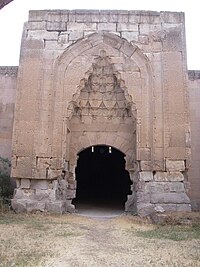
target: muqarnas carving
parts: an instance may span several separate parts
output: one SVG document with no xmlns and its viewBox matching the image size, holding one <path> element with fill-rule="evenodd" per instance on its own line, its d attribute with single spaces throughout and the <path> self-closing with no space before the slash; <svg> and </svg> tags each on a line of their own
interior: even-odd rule
<svg viewBox="0 0 200 267">
<path fill-rule="evenodd" d="M 82 79 L 78 88 L 77 93 L 73 97 L 73 99 L 70 103 L 68 109 L 68 117 L 78 117 L 82 121 L 84 121 L 84 117 L 91 116 L 95 120 L 101 117 L 105 117 L 110 120 L 113 118 L 120 118 L 122 119 L 134 117 L 135 110 L 135 106 L 130 96 L 127 91 L 124 80 L 120 79 L 120 73 L 116 71 L 109 57 L 103 49 L 98 57 L 95 62 L 92 66 L 91 70 L 86 73 L 86 78 Z"/>
</svg>

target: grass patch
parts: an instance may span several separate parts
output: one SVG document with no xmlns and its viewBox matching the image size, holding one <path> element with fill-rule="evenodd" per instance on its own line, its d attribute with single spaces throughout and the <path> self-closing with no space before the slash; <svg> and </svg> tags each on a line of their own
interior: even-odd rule
<svg viewBox="0 0 200 267">
<path fill-rule="evenodd" d="M 33 226 L 33 227 L 40 228 L 41 224 L 43 225 L 46 224 L 52 225 L 63 224 L 70 224 L 67 222 L 60 222 L 56 220 L 58 218 L 53 218 L 49 216 L 42 214 L 43 215 L 25 213 L 17 214 L 12 211 L 8 211 L 10 212 L 0 213 L 0 224 L 25 224 Z"/>
<path fill-rule="evenodd" d="M 150 230 L 140 231 L 140 230 L 136 232 L 136 235 L 140 237 L 151 239 L 166 239 L 175 241 L 179 241 L 195 239 L 200 239 L 200 223 L 195 223 L 191 226 L 182 226 L 178 225 L 164 226 L 160 226 Z"/>
<path fill-rule="evenodd" d="M 56 236 L 59 237 L 66 237 L 64 238 L 71 237 L 76 237 L 84 235 L 83 234 L 75 232 L 74 230 L 74 232 L 64 231 L 62 232 L 57 234 Z"/>
<path fill-rule="evenodd" d="M 46 251 L 45 254 L 38 250 L 31 250 L 29 251 L 21 251 L 14 256 L 9 258 L 4 255 L 1 252 L 0 255 L 0 267 L 11 267 L 9 266 L 18 267 L 33 267 L 38 266 L 42 259 L 46 254 Z"/>
<path fill-rule="evenodd" d="M 50 229 L 50 228 L 47 224 L 39 222 L 40 221 L 33 221 L 26 224 L 26 226 L 27 229 L 30 229 L 42 231 L 46 231 Z"/>
<path fill-rule="evenodd" d="M 18 215 L 11 211 L 10 212 L 2 213 L 0 213 L 0 224 L 22 224 L 26 221 L 27 221 L 26 217 L 22 215 Z"/>
</svg>

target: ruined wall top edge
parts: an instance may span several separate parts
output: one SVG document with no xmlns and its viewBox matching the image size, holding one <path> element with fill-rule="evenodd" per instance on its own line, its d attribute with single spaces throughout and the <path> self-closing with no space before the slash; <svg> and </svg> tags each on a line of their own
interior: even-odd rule
<svg viewBox="0 0 200 267">
<path fill-rule="evenodd" d="M 29 10 L 29 17 L 28 21 L 43 21 L 48 20 L 52 21 L 57 20 L 56 16 L 64 17 L 66 22 L 69 21 L 86 22 L 84 21 L 102 22 L 102 16 L 107 19 L 108 22 L 121 22 L 121 16 L 125 16 L 128 18 L 128 22 L 132 22 L 133 17 L 139 17 L 139 23 L 154 23 L 154 18 L 156 21 L 160 20 L 160 22 L 169 23 L 184 23 L 185 19 L 184 12 L 180 12 L 162 11 L 158 12 L 156 11 L 134 10 L 83 10 L 85 9 L 79 10 L 59 10 Z M 148 19 L 149 16 L 149 21 Z"/>
<path fill-rule="evenodd" d="M 0 75 L 3 76 L 17 76 L 18 70 L 18 66 L 0 66 Z"/>
<path fill-rule="evenodd" d="M 199 80 L 200 78 L 200 70 L 189 70 L 188 73 L 188 77 L 190 81 Z"/>
</svg>

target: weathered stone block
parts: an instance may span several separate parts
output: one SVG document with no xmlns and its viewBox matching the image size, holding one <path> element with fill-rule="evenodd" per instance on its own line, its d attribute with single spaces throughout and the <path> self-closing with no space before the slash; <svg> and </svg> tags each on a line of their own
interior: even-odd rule
<svg viewBox="0 0 200 267">
<path fill-rule="evenodd" d="M 156 193 L 151 195 L 151 203 L 157 204 L 158 203 L 163 204 L 161 203 L 166 204 L 170 203 L 173 204 L 188 204 L 190 203 L 190 199 L 188 197 L 185 193 Z"/>
<path fill-rule="evenodd" d="M 165 210 L 162 206 L 158 205 L 157 206 L 156 204 L 154 209 L 157 213 L 161 213 L 165 212 Z"/>
<path fill-rule="evenodd" d="M 131 57 L 135 51 L 136 50 L 136 46 L 135 48 L 132 44 L 125 42 L 123 42 L 121 46 L 121 50 L 123 53 L 129 57 Z"/>
<path fill-rule="evenodd" d="M 82 23 L 71 22 L 67 23 L 67 30 L 70 31 L 79 31 L 80 33 L 86 31 L 96 31 L 97 27 L 97 24 L 95 23 Z"/>
<path fill-rule="evenodd" d="M 138 37 L 138 41 L 140 44 L 147 45 L 149 44 L 150 40 L 148 35 L 139 35 Z"/>
<path fill-rule="evenodd" d="M 52 169 L 58 169 L 56 170 L 61 169 L 62 169 L 63 165 L 63 160 L 61 158 L 55 157 L 56 158 L 52 158 L 50 161 L 50 164 Z"/>
<path fill-rule="evenodd" d="M 47 178 L 50 179 L 54 179 L 61 176 L 62 172 L 62 170 L 53 170 L 49 169 L 48 171 L 48 175 Z"/>
<path fill-rule="evenodd" d="M 116 31 L 117 30 L 117 26 L 116 23 L 98 23 L 97 26 L 98 30 L 103 31 Z"/>
<path fill-rule="evenodd" d="M 98 22 L 99 20 L 99 10 L 90 10 L 89 14 L 86 10 L 76 10 L 75 13 L 75 18 L 76 22 Z"/>
<path fill-rule="evenodd" d="M 35 194 L 34 190 L 30 189 L 22 189 L 18 188 L 14 190 L 14 198 L 19 199 L 34 199 L 34 194 Z"/>
<path fill-rule="evenodd" d="M 159 224 L 161 225 L 166 223 L 167 215 L 162 213 L 155 212 L 155 213 L 150 214 L 150 217 L 151 219 L 154 224 Z"/>
<path fill-rule="evenodd" d="M 69 33 L 69 41 L 74 41 L 78 39 L 83 38 L 83 32 L 75 31 L 73 31 Z"/>
<path fill-rule="evenodd" d="M 160 204 L 162 205 L 158 204 L 155 204 L 155 206 L 160 206 L 166 211 L 173 212 L 177 211 L 177 204 Z M 185 204 L 180 204 L 183 205 Z"/>
<path fill-rule="evenodd" d="M 163 51 L 182 51 L 184 43 L 183 45 L 182 33 L 181 29 L 176 27 L 177 28 L 171 28 L 167 30 L 165 34 L 165 38 L 163 40 Z"/>
<path fill-rule="evenodd" d="M 47 21 L 46 26 L 47 31 L 65 31 L 67 27 L 66 24 L 66 22 L 58 21 L 60 22 L 55 22 L 55 21 L 53 22 Z"/>
<path fill-rule="evenodd" d="M 137 196 L 137 202 L 140 203 L 150 203 L 150 199 L 151 193 L 150 195 L 150 190 L 149 190 L 145 187 L 143 191 L 138 191 L 136 192 Z"/>
<path fill-rule="evenodd" d="M 182 182 L 180 181 L 184 181 L 184 177 L 182 173 L 177 171 L 173 172 L 159 172 L 157 171 L 154 176 L 154 180 L 159 182 L 160 180 L 160 182 L 163 181 L 171 181 L 171 182 L 175 181 L 179 182 L 178 181 Z"/>
<path fill-rule="evenodd" d="M 68 183 L 67 187 L 72 190 L 75 190 L 77 187 L 77 181 L 74 179 L 69 181 L 68 179 Z"/>
<path fill-rule="evenodd" d="M 65 203 L 62 201 L 56 201 L 52 202 L 47 202 L 46 205 L 46 210 L 49 212 L 60 214 L 61 214 L 65 212 Z"/>
<path fill-rule="evenodd" d="M 58 49 L 58 44 L 57 40 L 44 40 L 44 46 L 45 50 L 54 50 Z"/>
<path fill-rule="evenodd" d="M 141 18 L 139 13 L 136 11 L 129 11 L 129 22 L 133 24 L 139 24 L 141 22 Z"/>
<path fill-rule="evenodd" d="M 153 170 L 152 166 L 152 162 L 150 161 L 141 161 L 140 164 L 140 169 L 143 171 L 152 171 Z"/>
<path fill-rule="evenodd" d="M 76 190 L 67 189 L 66 192 L 66 199 L 74 199 L 76 196 Z"/>
<path fill-rule="evenodd" d="M 161 30 L 161 25 L 159 24 L 140 24 L 139 27 L 139 33 L 142 35 L 149 35 L 153 33 Z"/>
<path fill-rule="evenodd" d="M 153 179 L 153 173 L 149 171 L 141 171 L 143 172 L 139 172 L 139 180 L 144 181 L 146 182 L 154 180 Z"/>
<path fill-rule="evenodd" d="M 137 209 L 136 204 L 137 200 L 136 198 L 136 194 L 133 193 L 133 195 L 128 195 L 128 198 L 125 204 L 125 210 L 126 212 L 130 212 L 134 214 L 137 214 Z"/>
<path fill-rule="evenodd" d="M 53 31 L 37 30 L 33 30 L 35 31 L 29 30 L 27 36 L 27 38 L 39 39 L 54 40 L 58 40 L 58 33 L 57 31 Z"/>
<path fill-rule="evenodd" d="M 26 206 L 27 212 L 32 212 L 39 211 L 44 212 L 45 210 L 45 204 L 44 202 L 32 201 L 27 201 Z"/>
<path fill-rule="evenodd" d="M 150 203 L 137 203 L 137 212 L 139 216 L 144 217 L 145 217 L 153 213 L 154 211 L 154 205 Z"/>
<path fill-rule="evenodd" d="M 29 179 L 21 179 L 21 183 L 20 186 L 21 184 L 20 188 L 25 189 L 29 189 L 31 184 L 31 180 Z"/>
<path fill-rule="evenodd" d="M 178 205 L 177 206 L 177 211 L 186 212 L 191 212 L 191 205 L 189 204 L 180 204 Z"/>
<path fill-rule="evenodd" d="M 18 157 L 17 160 L 16 168 L 13 168 L 12 172 L 12 176 L 17 178 L 21 177 L 19 178 L 31 178 L 32 176 L 32 167 L 33 161 L 31 157 Z"/>
<path fill-rule="evenodd" d="M 51 191 L 50 189 L 49 196 L 49 201 L 51 201 L 52 202 L 57 200 L 58 198 L 58 196 L 57 189 L 52 189 Z"/>
<path fill-rule="evenodd" d="M 57 189 L 58 187 L 58 180 L 53 180 L 52 183 L 52 187 L 53 189 Z"/>
<path fill-rule="evenodd" d="M 170 182 L 169 185 L 169 191 L 172 192 L 177 192 L 177 193 L 181 192 L 185 192 L 185 190 L 184 183 L 180 182 Z"/>
<path fill-rule="evenodd" d="M 184 160 L 172 160 L 166 159 L 166 170 L 171 172 L 184 171 L 185 169 L 185 164 Z"/>
<path fill-rule="evenodd" d="M 31 188 L 34 189 L 38 189 L 45 190 L 49 189 L 49 181 L 43 180 L 32 180 L 31 183 Z"/>
<path fill-rule="evenodd" d="M 173 23 L 171 24 L 178 23 L 184 22 L 184 14 L 183 12 L 179 13 L 181 12 L 161 12 L 161 14 L 160 14 L 162 22 L 169 23 Z"/>
<path fill-rule="evenodd" d="M 21 199 L 20 200 L 16 199 L 12 199 L 11 201 L 11 205 L 13 209 L 16 213 L 26 212 L 27 211 L 26 202 L 25 200 Z"/>
<path fill-rule="evenodd" d="M 67 44 L 69 40 L 68 38 L 69 36 L 69 32 L 68 31 L 66 32 L 61 32 L 59 35 L 58 40 L 58 44 L 63 45 L 63 44 Z M 71 42 L 70 43 L 71 45 Z"/>
<path fill-rule="evenodd" d="M 166 35 L 165 31 L 159 30 L 155 31 L 150 33 L 150 38 L 155 42 L 159 42 L 163 41 L 166 37 Z"/>
<path fill-rule="evenodd" d="M 140 154 L 140 160 L 145 161 L 151 161 L 151 150 L 152 152 L 151 148 L 140 148 L 139 152 Z"/>
<path fill-rule="evenodd" d="M 22 189 L 18 188 L 17 188 L 15 189 L 14 190 L 14 197 L 15 199 L 19 199 L 23 198 L 23 193 Z"/>
<path fill-rule="evenodd" d="M 55 22 L 67 22 L 69 19 L 69 10 L 48 10 L 48 13 L 46 14 L 45 19 L 46 21 Z"/>
<path fill-rule="evenodd" d="M 137 41 L 138 39 L 138 33 L 136 32 L 122 32 L 121 34 L 122 38 L 124 38 L 130 42 L 133 41 Z"/>
<path fill-rule="evenodd" d="M 43 201 L 48 200 L 49 196 L 50 190 L 35 189 L 35 194 L 34 199 L 38 201 Z"/>
<path fill-rule="evenodd" d="M 47 10 L 30 10 L 29 13 L 29 21 L 35 21 L 33 22 L 38 21 L 44 21 L 48 12 Z"/>
<path fill-rule="evenodd" d="M 26 27 L 27 27 L 28 30 L 45 30 L 46 28 L 46 21 L 35 21 L 31 22 L 28 22 Z"/>
<path fill-rule="evenodd" d="M 150 188 L 150 192 L 154 194 L 157 193 L 164 193 L 175 192 L 179 193 L 181 192 L 185 192 L 184 185 L 182 182 L 151 182 L 149 186 Z"/>
<path fill-rule="evenodd" d="M 66 200 L 65 203 L 65 211 L 71 213 L 77 212 L 76 211 L 75 207 L 72 203 L 71 204 L 72 200 Z"/>
<path fill-rule="evenodd" d="M 21 183 L 21 179 L 16 179 L 16 188 L 19 188 Z"/>
<path fill-rule="evenodd" d="M 121 31 L 122 33 L 125 32 L 138 32 L 138 24 L 124 23 L 120 23 L 118 24 L 117 25 L 117 31 Z"/>
</svg>

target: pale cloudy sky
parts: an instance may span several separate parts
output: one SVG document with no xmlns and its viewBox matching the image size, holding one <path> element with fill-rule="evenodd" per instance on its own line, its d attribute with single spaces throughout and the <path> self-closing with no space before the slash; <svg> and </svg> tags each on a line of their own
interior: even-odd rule
<svg viewBox="0 0 200 267">
<path fill-rule="evenodd" d="M 85 9 L 113 9 L 136 10 L 170 11 L 181 11 L 185 12 L 186 22 L 186 33 L 188 65 L 188 69 L 200 69 L 200 40 L 199 31 L 200 19 L 199 0 L 15 0 L 0 11 L 0 66 L 5 66 L 18 65 L 21 36 L 24 22 L 28 20 L 28 11 L 32 9 Z"/>
</svg>

